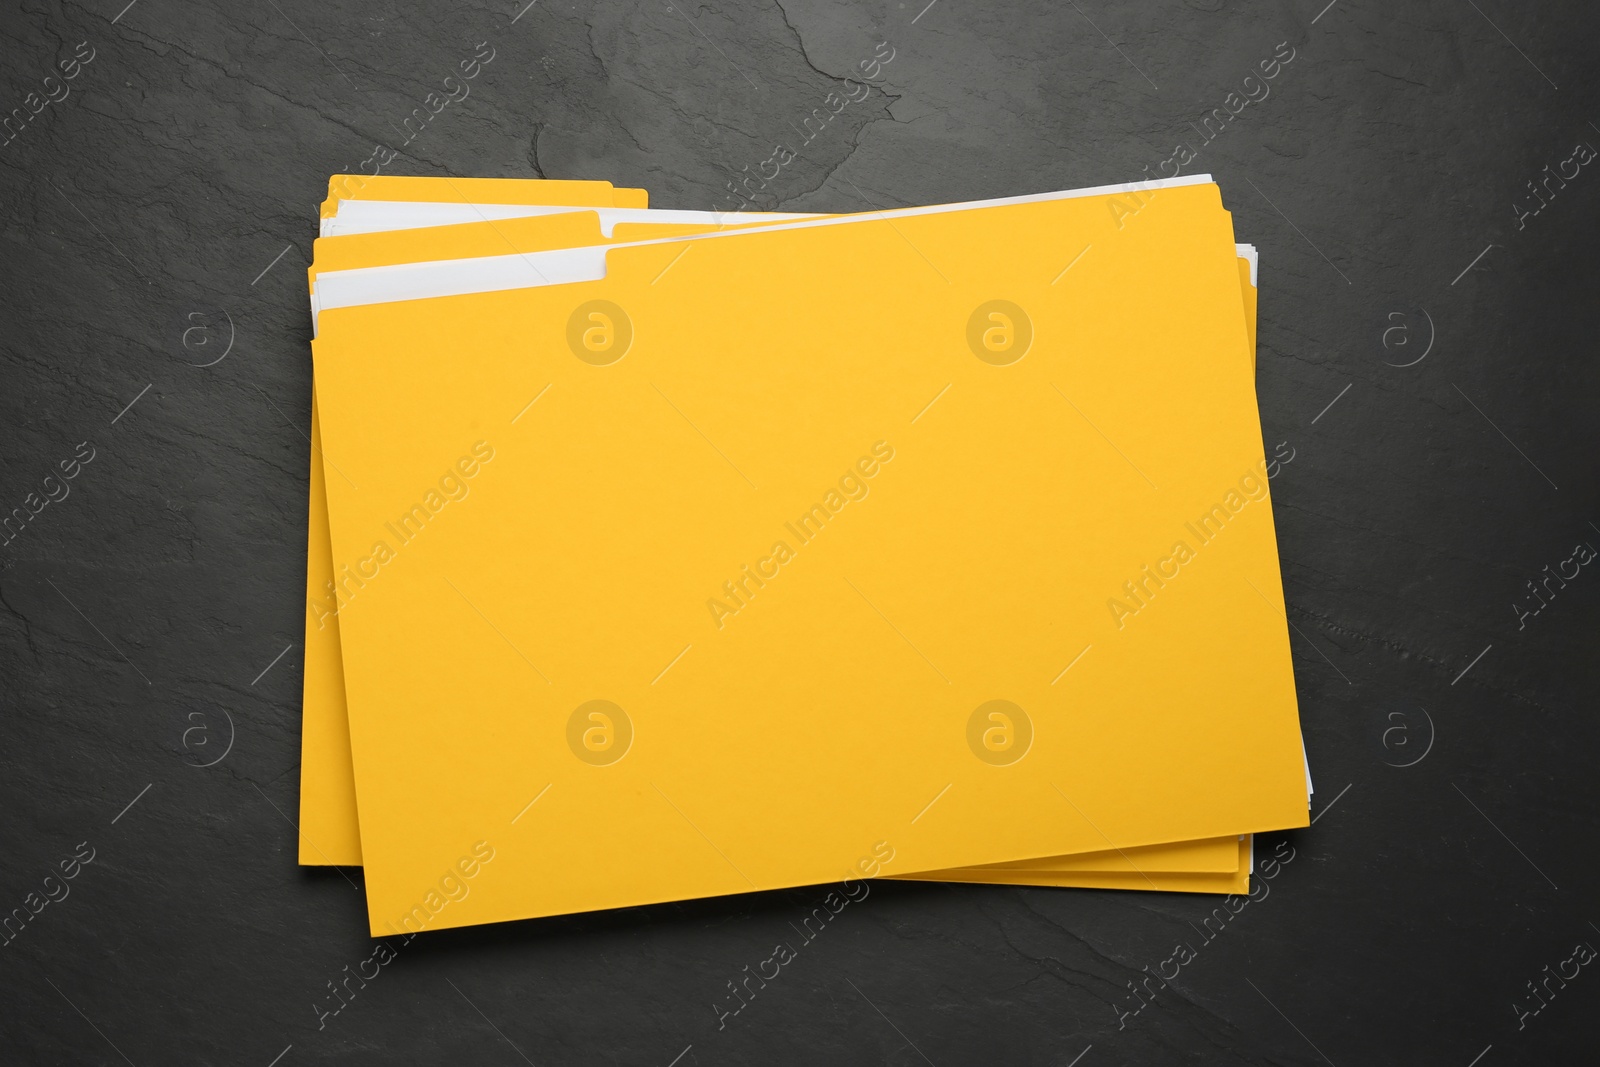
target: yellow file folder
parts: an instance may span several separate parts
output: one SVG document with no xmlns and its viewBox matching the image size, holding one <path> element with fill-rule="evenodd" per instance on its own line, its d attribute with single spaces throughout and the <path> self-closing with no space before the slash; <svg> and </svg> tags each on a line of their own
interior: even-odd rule
<svg viewBox="0 0 1600 1067">
<path fill-rule="evenodd" d="M 520 251 L 595 242 L 593 214 L 545 218 L 536 222 L 437 227 L 415 231 L 319 240 L 312 278 L 320 270 L 347 269 L 358 266 L 484 255 L 514 247 Z M 1073 857 L 1056 857 L 1003 865 L 1004 870 L 1052 870 L 1064 873 L 1054 884 L 1076 884 L 1069 872 L 1139 869 L 1147 876 L 1140 884 L 1142 888 L 1160 888 L 1159 871 L 1234 871 L 1238 869 L 1237 851 L 1231 838 L 1207 841 Z M 306 778 L 309 796 L 314 769 L 337 766 L 343 770 L 341 788 L 335 794 L 344 825 L 328 837 L 335 845 L 315 844 L 320 834 L 307 833 L 302 845 L 303 863 L 359 863 L 359 842 L 352 829 L 355 823 L 354 792 L 349 778 L 347 750 L 337 759 L 314 759 L 308 750 Z M 331 604 L 311 608 L 317 626 L 308 625 L 308 678 L 313 674 L 313 661 L 332 659 L 319 651 L 332 645 L 336 657 L 336 634 L 322 632 L 337 625 Z M 664 233 L 705 232 L 712 226 L 655 226 L 619 226 L 614 236 L 621 239 Z M 314 592 L 332 584 L 332 564 L 324 555 L 314 552 L 308 566 L 309 586 Z M 1241 283 L 1252 297 L 1247 265 L 1241 260 Z M 1170 888 L 1191 889 L 1194 883 L 1180 882 Z M 343 716 L 341 691 L 337 715 Z M 308 702 L 308 720 L 314 715 Z M 324 753 L 334 746 L 323 744 Z M 347 737 L 339 747 L 347 749 Z"/>
<path fill-rule="evenodd" d="M 1176 858 L 1173 853 L 1164 846 L 1155 846 L 1149 849 L 1126 851 L 1115 855 L 1112 859 L 1112 865 L 1119 869 L 1128 869 L 1130 865 L 1144 865 L 1146 874 L 1157 867 L 1164 869 L 1163 862 Z M 1053 860 L 1031 861 L 1057 869 L 1072 870 L 1093 870 L 1100 862 L 1093 854 L 1085 856 L 1075 857 L 1058 857 Z M 432 231 L 436 234 L 452 234 L 458 231 L 475 229 L 472 227 L 449 227 Z M 1196 869 L 1193 855 L 1185 856 L 1182 865 L 1189 870 Z M 1226 869 L 1214 860 L 1205 864 L 1203 869 L 1212 870 Z M 1228 854 L 1232 853 L 1231 845 L 1225 841 L 1217 841 L 1209 844 L 1229 845 Z M 1004 864 L 1005 869 L 1019 869 L 1021 864 Z M 324 856 L 324 862 L 330 861 L 325 855 L 324 850 L 316 849 L 319 856 Z M 352 806 L 349 812 L 349 821 L 354 822 L 354 811 Z M 678 216 L 691 213 L 658 213 L 664 215 Z M 326 254 L 319 254 L 319 261 L 329 258 Z M 412 207 L 426 208 L 430 205 L 406 205 Z M 1148 879 L 1144 880 L 1153 888 L 1157 885 Z M 436 179 L 419 179 L 418 182 L 436 181 Z M 498 231 L 495 236 L 503 241 L 503 236 Z M 312 571 L 319 569 L 313 564 Z M 328 566 L 321 570 L 332 570 Z M 1157 852 L 1161 852 L 1160 858 L 1156 856 Z M 1105 853 L 1109 858 L 1113 854 Z M 499 227 L 493 227 L 497 232 Z M 344 251 L 350 251 L 347 246 Z M 315 589 L 318 583 L 313 583 Z"/>
<path fill-rule="evenodd" d="M 442 227 L 319 241 L 311 280 L 319 270 L 477 256 L 512 246 L 522 251 L 595 242 L 593 219 L 575 215 L 524 224 Z M 988 880 L 1003 880 L 1005 873 L 1026 870 L 1059 872 L 1050 885 L 1084 885 L 1073 877 L 1075 872 L 1139 870 L 1139 888 L 1196 889 L 1194 880 L 1162 883 L 1159 872 L 1238 872 L 1238 853 L 1230 837 L 1106 853 L 1095 853 L 1002 864 Z M 335 758 L 316 758 L 308 751 L 305 775 L 308 807 L 319 777 L 340 781 L 323 781 L 323 791 L 331 796 L 317 805 L 323 814 L 336 810 L 342 820 L 325 847 L 314 842 L 323 833 L 308 833 L 301 844 L 302 862 L 360 862 L 355 824 L 354 784 L 350 778 L 347 732 L 324 731 L 318 756 L 338 750 Z M 307 625 L 307 678 L 312 678 L 314 667 L 336 660 L 336 618 L 330 605 L 311 608 L 318 625 Z M 333 566 L 326 553 L 313 551 L 309 563 L 309 590 L 331 589 Z M 635 238 L 667 232 L 706 232 L 711 226 L 623 226 L 613 237 Z M 1245 289 L 1247 324 L 1253 333 L 1254 312 L 1250 268 L 1242 258 L 1242 285 Z M 307 746 L 310 750 L 311 718 L 329 721 L 324 709 L 313 709 L 310 680 L 307 687 Z M 342 725 L 342 682 L 333 691 Z M 314 508 L 325 507 L 318 484 Z M 314 482 L 320 482 L 320 470 L 313 470 Z M 412 179 L 419 184 L 439 179 Z M 331 657 L 319 650 L 333 647 Z M 1217 888 L 1235 888 L 1231 881 Z"/>
<path fill-rule="evenodd" d="M 495 882 L 429 916 L 432 927 L 823 880 L 853 866 L 842 841 L 901 839 L 890 874 L 1304 824 L 1305 795 L 1276 568 L 1239 304 L 1222 314 L 1218 285 L 1238 286 L 1230 235 L 1213 186 L 1171 190 L 1121 233 L 1091 198 L 845 220 L 610 251 L 605 280 L 323 312 L 317 371 L 335 554 L 371 576 L 341 611 L 353 740 L 374 927 L 404 913 L 461 834 L 503 834 Z M 879 298 L 830 301 L 829 263 L 882 263 L 894 281 Z M 1099 267 L 1064 289 L 1048 288 L 1062 266 L 1038 233 L 1095 240 Z M 572 399 L 517 433 L 497 406 L 547 385 Z M 627 359 L 584 359 L 620 339 L 582 311 L 592 298 L 627 306 Z M 1048 682 L 1079 637 L 1102 631 L 1103 643 L 1054 691 Z M 783 538 L 739 565 L 766 525 L 798 522 L 806 537 Z M 993 764 L 996 699 L 1006 700 L 1000 749 L 1029 740 L 1014 763 Z M 646 672 L 646 662 L 696 623 L 714 630 Z M 1187 514 L 1212 533 L 1182 554 L 1155 542 L 1181 536 Z M 629 757 L 597 769 L 582 753 L 619 745 L 627 724 Z M 377 531 L 400 515 L 404 549 L 375 552 Z M 472 503 L 444 512 L 470 470 L 479 478 Z M 342 354 L 356 342 L 385 352 L 383 368 Z M 561 678 L 542 677 L 523 645 L 544 649 Z M 471 708 L 475 727 L 453 733 L 446 708 Z M 838 488 L 803 488 L 839 461 Z M 534 777 L 550 787 L 501 815 Z M 992 318 L 996 289 L 1025 313 Z M 669 287 L 651 284 L 691 244 Z M 441 461 L 440 491 L 413 484 Z M 942 780 L 950 795 L 912 824 Z M 539 834 L 516 828 L 538 810 Z M 380 433 L 379 417 L 409 431 Z"/>
<path fill-rule="evenodd" d="M 306 638 L 303 677 L 302 760 L 298 852 L 301 865 L 361 865 L 361 852 L 337 619 L 335 574 L 328 531 L 319 420 L 314 390 L 311 421 L 312 450 L 309 491 Z M 645 207 L 643 190 L 615 190 L 609 182 L 539 182 L 487 179 L 454 179 L 336 175 L 330 178 L 328 199 L 321 205 L 324 219 L 337 213 L 340 199 L 457 201 L 467 194 L 496 202 L 618 207 L 617 194 L 625 194 L 629 206 Z"/>
</svg>

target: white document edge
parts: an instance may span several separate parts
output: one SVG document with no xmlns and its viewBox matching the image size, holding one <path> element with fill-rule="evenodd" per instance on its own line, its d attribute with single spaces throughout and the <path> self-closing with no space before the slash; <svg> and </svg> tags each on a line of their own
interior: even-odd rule
<svg viewBox="0 0 1600 1067">
<path fill-rule="evenodd" d="M 325 237 L 383 232 L 425 227 L 486 222 L 588 211 L 598 214 L 603 235 L 611 237 L 617 223 L 647 222 L 673 224 L 734 224 L 791 221 L 816 217 L 815 213 L 742 212 L 726 213 L 711 211 L 557 205 L 521 205 L 403 201 L 354 201 L 339 201 L 335 215 L 321 220 L 319 236 Z"/>
</svg>

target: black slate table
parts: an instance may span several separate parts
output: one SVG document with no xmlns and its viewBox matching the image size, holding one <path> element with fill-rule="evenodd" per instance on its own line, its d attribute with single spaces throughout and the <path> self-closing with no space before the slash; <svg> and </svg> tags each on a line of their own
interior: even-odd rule
<svg viewBox="0 0 1600 1067">
<path fill-rule="evenodd" d="M 616 1063 L 1446 1064 L 1595 1063 L 1600 865 L 1595 858 L 1600 512 L 1596 498 L 1600 11 L 1584 3 L 1262 0 L 627 3 L 11 0 L 0 15 L 5 123 L 0 159 L 0 442 L 0 537 L 0 913 L 0 1062 L 21 1064 Z M 396 173 L 607 179 L 649 189 L 654 207 L 852 211 L 1208 172 L 1219 179 L 1241 235 L 1261 247 L 1259 393 L 1268 449 L 1288 458 L 1272 482 L 1306 740 L 1317 785 L 1313 826 L 1259 841 L 1274 863 L 1249 904 L 1175 895 L 878 882 L 735 1013 L 730 991 L 822 896 L 817 888 L 433 934 L 393 946 L 366 937 L 359 872 L 295 866 L 310 367 L 304 275 L 328 174 L 368 166 Z M 843 263 L 839 290 L 874 285 L 877 264 Z"/>
</svg>

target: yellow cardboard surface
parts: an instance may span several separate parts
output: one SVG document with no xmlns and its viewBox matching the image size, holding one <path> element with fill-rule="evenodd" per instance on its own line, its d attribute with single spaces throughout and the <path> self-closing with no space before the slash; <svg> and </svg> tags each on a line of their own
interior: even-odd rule
<svg viewBox="0 0 1600 1067">
<path fill-rule="evenodd" d="M 1091 854 L 1000 865 L 1008 869 L 1018 869 L 1035 862 L 1043 868 L 1066 870 L 1094 870 L 1106 862 L 1114 870 L 1142 869 L 1146 871 L 1178 869 L 1219 871 L 1232 868 L 1232 861 L 1226 866 L 1216 862 L 1217 856 L 1195 851 L 1197 845 L 1227 845 L 1227 857 L 1232 855 L 1231 841 L 1218 838 L 1215 842 L 1189 843 L 1186 851 L 1181 853 L 1162 846 L 1112 853 Z M 428 232 L 434 236 L 428 258 L 484 254 L 483 244 L 507 243 L 505 233 L 494 225 L 483 227 L 440 227 Z M 364 242 L 340 240 L 322 242 L 334 248 L 320 250 L 319 265 L 325 261 L 329 270 L 358 265 L 364 260 L 383 262 L 403 262 L 420 258 L 411 251 L 396 252 L 391 235 L 378 234 L 365 243 L 378 246 L 364 249 L 353 257 L 351 245 Z M 712 227 L 632 227 L 618 237 L 633 237 L 646 230 L 684 232 L 695 232 Z M 575 234 L 561 234 L 555 245 L 571 242 L 573 237 L 591 241 L 594 235 L 580 228 Z M 493 230 L 493 235 L 478 233 L 474 241 L 466 243 L 464 231 Z M 353 793 L 351 789 L 349 820 L 354 821 Z M 1248 281 L 1248 266 L 1243 264 L 1242 284 Z M 549 247 L 549 242 L 530 247 Z M 331 570 L 331 564 L 321 570 Z"/>
<path fill-rule="evenodd" d="M 335 575 L 329 537 L 320 427 L 314 387 L 312 401 L 308 528 L 307 609 L 303 679 L 302 745 L 298 862 L 303 865 L 361 865 L 361 852 L 336 610 Z M 368 178 L 357 194 L 394 199 L 452 197 L 455 188 L 444 179 L 384 177 Z M 614 206 L 615 189 L 607 182 L 554 183 L 555 188 L 536 195 L 556 198 L 551 202 L 587 206 Z M 541 203 L 527 182 L 474 182 L 468 185 L 477 196 L 518 196 L 517 203 Z M 323 206 L 325 217 L 338 209 L 333 190 L 343 176 L 330 178 L 330 198 Z M 559 229 L 572 216 L 554 216 L 552 226 Z M 314 255 L 330 255 L 318 248 Z"/>
<path fill-rule="evenodd" d="M 549 219 L 543 239 L 528 242 L 523 227 L 513 227 L 512 234 L 495 225 L 437 227 L 405 234 L 381 233 L 358 238 L 323 239 L 319 243 L 317 261 L 311 272 L 313 283 L 317 269 L 348 269 L 356 266 L 482 255 L 513 242 L 518 252 L 593 242 L 596 236 L 591 217 L 573 215 Z M 1179 843 L 1133 850 L 1048 858 L 1001 865 L 996 870 L 1114 871 L 1135 869 L 1143 872 L 1232 870 L 1236 864 L 1231 840 L 1223 838 L 1205 842 Z M 303 862 L 335 862 L 329 851 L 349 864 L 359 861 L 359 841 L 354 832 L 355 816 L 353 783 L 348 773 L 338 775 L 340 790 L 332 807 L 348 814 L 328 849 L 317 847 L 314 840 L 302 841 L 302 852 L 315 852 L 315 858 L 307 857 Z M 616 235 L 620 241 L 653 234 L 703 232 L 715 227 L 658 226 L 623 226 Z M 332 580 L 331 558 L 314 550 L 308 569 L 313 590 Z M 318 755 L 326 756 L 333 749 L 342 749 L 341 767 L 348 768 L 348 730 L 323 733 L 330 739 L 318 746 Z M 1249 286 L 1249 265 L 1241 259 L 1241 280 L 1253 332 L 1253 288 Z M 306 778 L 315 780 L 332 761 L 307 757 Z M 336 693 L 339 719 L 343 720 L 342 687 Z M 328 626 L 336 627 L 336 619 L 324 612 Z"/>
<path fill-rule="evenodd" d="M 328 608 L 328 587 L 335 577 L 329 528 L 318 404 L 314 388 L 311 404 L 311 453 L 308 518 L 307 611 L 304 653 L 301 770 L 297 861 L 302 865 L 360 865 L 361 848 L 342 663 L 338 620 Z"/>
<path fill-rule="evenodd" d="M 1248 893 L 1251 862 L 1252 835 L 1241 835 L 1234 850 L 1228 838 L 1172 843 L 1142 848 L 1071 856 L 905 876 L 925 880 L 960 881 L 1081 888 L 1136 889 L 1171 892 Z M 1252 368 L 1256 361 L 1258 287 L 1252 283 L 1250 260 L 1240 255 L 1238 265 L 1248 345 Z M 1130 870 L 1136 877 L 1126 877 Z"/>
<path fill-rule="evenodd" d="M 319 271 L 491 254 L 504 248 L 530 252 L 600 241 L 594 217 L 576 213 L 504 224 L 472 224 L 318 240 L 311 282 Z M 1061 872 L 1140 869 L 1146 872 L 1216 872 L 1235 868 L 1234 841 L 1226 837 L 1198 843 L 1177 843 L 1173 846 L 1154 846 L 1131 853 L 1094 853 L 1001 865 L 1005 869 L 1054 870 Z M 343 771 L 332 804 L 341 816 L 341 826 L 328 836 L 335 844 L 318 846 L 311 832 L 301 844 L 302 862 L 358 862 L 358 838 L 355 834 L 354 781 L 350 780 L 347 729 L 337 736 L 330 732 L 317 761 L 307 752 L 306 777 L 314 777 L 337 764 Z M 633 240 L 650 235 L 707 233 L 713 226 L 641 226 L 619 225 L 615 240 Z M 307 566 L 312 589 L 320 589 L 334 577 L 330 558 L 313 551 Z M 1253 296 L 1247 262 L 1242 259 L 1240 281 L 1245 289 L 1247 324 L 1253 334 Z M 339 624 L 329 608 L 314 609 L 319 631 Z M 339 719 L 343 717 L 341 688 L 337 691 Z"/>
<path fill-rule="evenodd" d="M 432 916 L 433 926 L 828 879 L 850 866 L 838 826 L 870 834 L 905 821 L 902 867 L 966 864 L 1097 848 L 1103 838 L 1125 848 L 1176 832 L 1195 837 L 1302 823 L 1306 817 L 1269 510 L 1251 490 L 1254 512 L 1219 470 L 1251 476 L 1261 452 L 1249 381 L 1214 372 L 1243 344 L 1242 316 L 1217 318 L 1217 272 L 1238 285 L 1213 186 L 1162 198 L 1173 213 L 1208 192 L 1211 222 L 1202 213 L 1144 231 L 1163 238 L 1104 234 L 1105 207 L 1060 200 L 1035 209 L 1047 217 L 952 226 L 936 215 L 708 241 L 684 262 L 684 281 L 657 291 L 649 286 L 681 247 L 617 248 L 606 282 L 324 313 L 324 326 L 377 343 L 392 359 L 382 375 L 340 360 L 338 332 L 318 342 L 319 396 L 336 555 L 371 567 L 371 539 L 385 520 L 406 511 L 406 482 L 446 451 L 442 431 L 485 428 L 495 406 L 533 370 L 547 370 L 542 386 L 565 387 L 586 406 L 584 419 L 546 406 L 538 429 L 540 462 L 475 463 L 475 472 L 505 474 L 512 488 L 475 495 L 455 534 L 443 513 L 361 587 L 341 616 L 374 925 L 406 912 L 406 893 L 429 880 L 417 872 L 450 851 L 445 839 L 470 827 L 510 821 L 528 811 L 528 801 L 498 819 L 495 802 L 521 793 L 516 770 L 548 776 L 541 816 L 559 830 L 500 852 L 506 887 Z M 918 463 L 891 466 L 870 450 L 894 451 L 885 437 L 859 445 L 880 473 L 907 471 L 900 501 L 806 555 L 813 573 L 780 585 L 767 619 L 744 627 L 737 639 L 704 638 L 705 653 L 676 671 L 674 688 L 645 689 L 650 681 L 616 682 L 666 639 L 665 627 L 688 623 L 706 598 L 688 593 L 738 554 L 732 542 L 771 522 L 790 494 L 803 512 L 804 476 L 922 386 L 959 388 L 971 406 L 924 435 Z M 1222 513 L 1230 535 L 1202 549 L 1211 567 L 1184 572 L 1184 596 L 1164 595 L 1136 638 L 1107 637 L 1058 694 L 1032 676 L 1073 651 L 1048 646 L 1067 624 L 1085 632 L 1117 622 L 1102 594 L 1064 611 L 1065 619 L 1041 606 L 1072 598 L 1032 597 L 1019 579 L 1082 599 L 1089 571 L 1138 577 L 1128 531 L 1207 513 L 1208 493 L 1240 500 Z M 859 300 L 804 317 L 755 281 L 766 278 L 817 297 L 818 271 L 831 253 L 861 252 L 894 262 L 905 273 L 910 249 L 952 270 L 937 290 L 918 281 L 911 316 L 863 318 Z M 1000 369 L 975 359 L 952 311 L 998 283 L 1033 307 L 1041 342 L 1029 358 Z M 649 342 L 600 375 L 567 350 L 560 321 L 598 291 L 626 297 L 636 322 L 658 326 Z M 608 779 L 564 749 L 560 708 L 578 693 L 609 686 L 641 733 L 630 756 L 604 769 Z M 966 748 L 963 724 L 982 701 L 978 694 L 1005 686 L 1041 711 L 1030 755 L 996 776 Z M 781 328 L 771 345 L 787 360 L 776 374 L 750 375 L 725 334 L 692 352 L 661 339 L 693 336 L 705 323 L 684 310 Z M 1051 227 L 1101 237 L 1106 263 L 1092 284 L 1047 290 L 1059 268 L 1026 238 Z M 842 734 L 852 723 L 821 681 L 843 685 L 846 709 L 889 734 L 919 758 L 903 758 L 879 776 Z M 637 529 L 640 515 L 675 518 L 685 497 L 702 508 L 690 531 L 668 524 L 651 531 L 650 549 L 606 558 L 606 568 L 570 562 L 597 547 L 617 549 L 617 531 Z M 1140 396 L 1142 412 L 1116 397 L 1117 375 L 1072 356 L 1080 347 L 1117 349 L 1158 375 Z M 441 701 L 483 708 L 494 745 L 463 748 L 459 739 L 436 737 Z M 768 494 L 753 508 L 721 482 L 740 473 L 699 454 L 713 437 L 762 471 Z M 633 859 L 621 865 L 577 830 L 567 795 L 594 808 Z M 1069 392 L 1115 426 L 1172 487 L 1163 492 L 1103 437 Z M 1127 715 L 1109 715 L 1113 679 L 1149 676 L 1133 717 L 1167 729 L 1128 732 Z M 547 682 L 542 694 L 515 671 L 539 673 L 519 644 L 557 649 L 557 661 L 588 677 Z M 741 764 L 727 751 L 736 706 L 777 706 L 743 735 L 760 758 Z M 863 363 L 837 350 L 818 355 L 810 336 L 859 336 L 887 354 L 889 365 Z M 891 819 L 888 812 L 903 803 L 911 814 L 939 789 L 914 798 L 920 778 L 953 775 L 936 820 Z M 1170 378 L 1201 404 L 1216 439 L 1175 449 L 1162 435 L 1198 428 L 1196 412 L 1183 413 Z M 1244 665 L 1217 641 L 1247 633 L 1255 662 L 1217 698 L 1218 669 Z M 1062 563 L 1032 531 L 1072 532 L 1092 564 Z M 361 411 L 382 412 L 415 429 L 388 448 L 361 424 Z M 955 609 L 945 585 L 916 576 L 928 564 L 962 563 L 953 590 L 982 618 Z M 1156 282 L 1166 315 L 1142 314 L 1118 285 Z M 667 403 L 668 387 L 700 411 L 733 402 L 712 421 L 716 432 L 693 431 L 694 420 Z M 1175 367 L 1162 347 L 1203 351 L 1217 381 L 1197 381 L 1193 358 Z M 1004 812 L 1041 810 L 1053 789 L 1066 826 L 1034 816 L 1007 826 Z M 909 612 L 924 640 L 897 646 L 889 614 Z M 1036 449 L 1033 464 L 998 462 L 995 438 Z M 860 595 L 862 618 L 835 619 L 837 583 Z M 896 611 L 884 612 L 848 578 L 857 563 Z M 1109 507 L 1121 520 L 1074 528 L 1073 513 L 1086 506 Z M 1195 731 L 1248 728 L 1230 753 Z M 451 374 L 430 373 L 425 353 L 467 354 L 472 362 L 451 363 Z M 1114 738 L 1144 752 L 1126 766 L 1103 757 Z M 762 773 L 791 787 L 774 798 L 749 791 Z M 564 861 L 559 885 L 531 876 L 540 864 Z M 1171 261 L 1205 265 L 1204 279 L 1173 277 Z M 1012 256 L 1001 262 L 988 225 L 1011 237 Z M 951 509 L 942 493 L 954 483 L 975 507 Z M 809 831 L 796 804 L 803 797 L 820 823 L 837 828 Z M 884 331 L 938 327 L 916 345 Z M 1292 787 L 1272 758 L 1288 737 Z M 575 584 L 549 568 L 551 559 L 599 587 Z M 930 713 L 949 723 L 943 737 L 919 725 Z M 798 709 L 833 720 L 807 733 Z M 428 733 L 428 767 L 419 764 L 415 733 Z M 789 839 L 781 851 L 761 843 L 779 826 Z M 905 551 L 903 526 L 917 527 L 922 538 Z M 596 641 L 620 626 L 630 643 Z M 938 657 L 955 667 L 960 681 L 931 665 Z M 467 529 L 488 552 L 466 552 Z M 334 484 L 333 469 L 349 471 L 351 486 Z M 471 308 L 471 315 L 445 315 L 445 304 Z M 498 635 L 507 646 L 484 647 L 480 638 Z"/>
</svg>

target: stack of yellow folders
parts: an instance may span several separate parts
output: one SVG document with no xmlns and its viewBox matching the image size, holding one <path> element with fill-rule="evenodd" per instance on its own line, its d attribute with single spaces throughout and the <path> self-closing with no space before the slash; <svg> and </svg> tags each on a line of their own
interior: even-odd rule
<svg viewBox="0 0 1600 1067">
<path fill-rule="evenodd" d="M 1256 266 L 1209 176 L 850 215 L 728 214 L 648 209 L 644 192 L 599 182 L 336 176 L 310 274 L 315 337 L 300 862 L 364 866 L 371 931 L 399 933 L 872 877 L 1240 894 L 1249 886 L 1252 833 L 1306 825 L 1308 792 L 1254 378 Z"/>
</svg>

